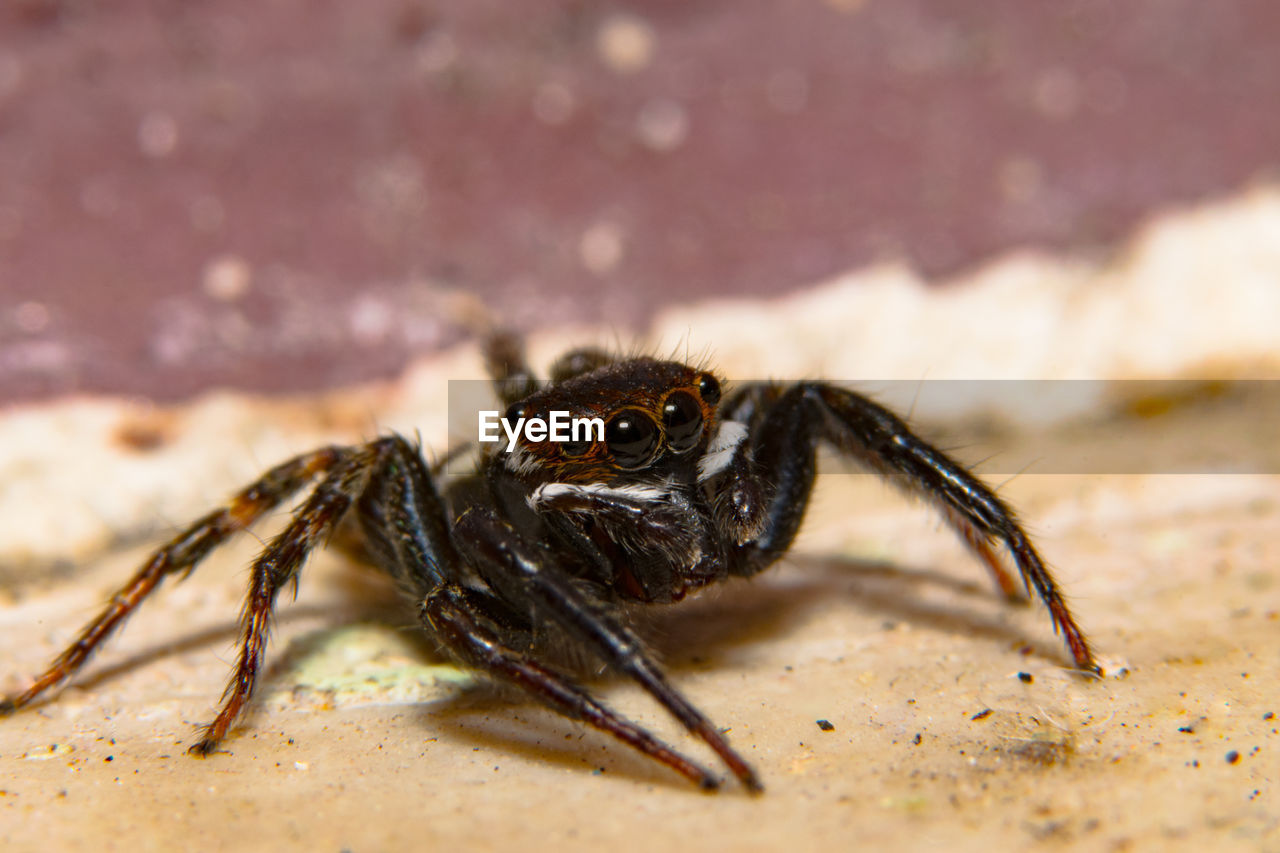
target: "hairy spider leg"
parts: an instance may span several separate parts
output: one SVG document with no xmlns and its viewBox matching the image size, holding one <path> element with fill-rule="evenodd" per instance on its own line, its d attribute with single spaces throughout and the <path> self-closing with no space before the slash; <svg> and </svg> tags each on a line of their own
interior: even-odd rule
<svg viewBox="0 0 1280 853">
<path fill-rule="evenodd" d="M 534 393 L 539 385 L 532 368 L 528 365 L 520 338 L 513 333 L 502 330 L 494 330 L 484 341 L 483 351 L 487 371 L 492 380 L 493 385 L 504 406 L 508 406 Z"/>
<path fill-rule="evenodd" d="M 341 448 L 326 447 L 293 458 L 275 467 L 234 496 L 225 506 L 201 518 L 153 554 L 129 582 L 116 592 L 99 616 L 83 628 L 75 641 L 57 657 L 43 674 L 23 693 L 0 701 L 0 714 L 7 714 L 30 703 L 50 688 L 68 679 L 80 669 L 99 645 L 121 625 L 166 576 L 180 572 L 186 576 L 213 550 L 224 543 L 234 534 L 250 526 L 317 476 L 337 463 L 342 456 Z"/>
<path fill-rule="evenodd" d="M 474 592 L 452 584 L 438 588 L 424 598 L 421 616 L 439 639 L 465 663 L 517 686 L 565 716 L 585 722 L 671 768 L 706 790 L 716 790 L 720 782 L 710 771 L 682 755 L 641 727 L 614 712 L 569 678 L 538 663 L 525 654 L 514 650 L 481 624 L 486 612 Z"/>
<path fill-rule="evenodd" d="M 750 792 L 764 790 L 758 776 L 708 718 L 672 687 L 638 638 L 607 611 L 581 594 L 549 555 L 527 542 L 511 526 L 486 510 L 476 508 L 463 515 L 454 526 L 459 543 L 486 582 L 500 594 L 505 589 L 520 588 L 540 611 L 590 648 L 611 667 L 636 681 L 689 731 L 706 743 Z"/>
<path fill-rule="evenodd" d="M 614 363 L 618 360 L 614 355 L 598 347 L 580 347 L 568 351 L 556 359 L 549 369 L 550 380 L 553 384 L 562 382 Z"/>
<path fill-rule="evenodd" d="M 975 526 L 966 516 L 951 506 L 939 504 L 938 508 L 943 515 L 948 525 L 961 537 L 972 553 L 986 565 L 1005 598 L 1010 604 L 1025 605 L 1031 603 L 1027 593 L 1027 576 L 1023 575 L 1022 588 L 1001 561 L 995 550 L 991 547 L 992 539 L 991 535 Z"/>
<path fill-rule="evenodd" d="M 484 355 L 487 371 L 502 403 L 508 406 L 536 392 L 541 384 L 527 361 L 520 337 L 508 331 L 496 330 L 484 340 Z M 579 347 L 571 350 L 558 357 L 549 370 L 550 383 L 560 383 L 617 361 L 615 356 L 597 347 Z"/>
<path fill-rule="evenodd" d="M 383 439 L 358 448 L 347 450 L 294 513 L 292 521 L 271 541 L 252 565 L 250 587 L 242 617 L 241 649 L 237 665 L 223 697 L 223 705 L 215 720 L 206 727 L 203 737 L 188 750 L 192 755 L 203 756 L 213 752 L 242 711 L 253 691 L 268 638 L 276 597 L 283 586 L 291 581 L 296 584 L 298 571 L 308 554 L 321 542 L 344 515 L 364 486 L 372 467 L 378 462 L 390 439 Z"/>
<path fill-rule="evenodd" d="M 433 474 L 439 474 L 427 466 L 419 448 L 400 436 L 392 435 L 378 442 L 379 461 L 372 468 L 357 505 L 357 514 L 366 550 L 376 566 L 391 575 L 409 597 L 419 602 L 428 591 L 443 583 L 461 578 L 461 559 L 454 544 L 449 521 L 450 514 L 435 485 Z"/>
<path fill-rule="evenodd" d="M 816 445 L 822 440 L 939 509 L 944 519 L 989 568 L 1006 596 L 1014 585 L 989 546 L 994 540 L 1004 542 L 1027 588 L 1034 587 L 1063 636 L 1078 668 L 1097 674 L 1101 671 L 1083 633 L 1072 616 L 1059 587 L 1018 521 L 1013 511 L 964 467 L 913 434 L 903 420 L 862 395 L 825 383 L 800 383 L 784 390 L 772 385 L 750 386 L 727 403 L 726 411 L 749 420 L 754 459 L 775 489 L 767 507 L 765 528 L 756 541 L 738 548 L 736 574 L 753 575 L 779 559 L 788 550 L 804 516 L 816 471 Z"/>
<path fill-rule="evenodd" d="M 562 714 L 586 722 L 675 770 L 707 790 L 718 786 L 717 777 L 601 703 L 569 679 L 514 649 L 533 646 L 532 629 L 528 614 L 521 614 L 493 594 L 462 582 L 472 580 L 453 541 L 446 508 L 418 451 L 401 438 L 393 436 L 382 446 L 382 459 L 373 471 L 357 505 L 369 552 L 378 566 L 396 578 L 405 591 L 421 602 L 421 616 L 433 635 L 462 662 L 515 685 Z"/>
</svg>

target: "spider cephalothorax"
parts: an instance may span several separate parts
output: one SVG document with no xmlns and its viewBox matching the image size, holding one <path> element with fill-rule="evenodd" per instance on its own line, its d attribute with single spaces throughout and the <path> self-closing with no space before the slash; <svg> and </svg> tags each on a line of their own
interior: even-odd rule
<svg viewBox="0 0 1280 853">
<path fill-rule="evenodd" d="M 600 366 L 584 374 L 572 376 L 511 403 L 505 415 L 507 419 L 546 417 L 553 411 L 567 411 L 572 418 L 598 418 L 604 425 L 602 441 L 524 442 L 503 460 L 507 468 L 529 482 L 600 483 L 626 479 L 640 472 L 661 476 L 661 471 L 681 466 L 682 461 L 702 455 L 716 426 L 721 383 L 711 374 L 677 363 L 641 358 Z"/>
<path fill-rule="evenodd" d="M 0 711 L 14 711 L 74 674 L 96 648 L 167 575 L 188 573 L 209 551 L 318 479 L 255 564 L 244 614 L 239 660 L 219 714 L 190 751 L 201 756 L 214 751 L 245 707 L 257 679 L 277 593 L 296 576 L 307 554 L 350 513 L 359 523 L 366 555 L 398 580 L 418 607 L 424 629 L 451 655 L 482 672 L 516 686 L 565 715 L 588 722 L 709 789 L 719 785 L 718 777 L 595 699 L 575 679 L 556 668 L 543 640 L 552 634 L 635 681 L 715 752 L 747 789 L 760 790 L 759 778 L 712 723 L 677 691 L 619 614 L 628 603 L 671 602 L 724 577 L 755 575 L 787 552 L 804 516 L 816 471 L 816 451 L 823 442 L 934 504 L 1012 599 L 1020 597 L 1019 586 L 997 557 L 998 546 L 1006 548 L 1025 586 L 1041 597 L 1079 668 L 1096 673 L 1098 666 L 1056 583 L 1009 508 L 966 469 L 912 434 L 901 419 L 861 395 L 823 382 L 748 384 L 725 396 L 714 374 L 685 364 L 648 358 L 614 359 L 599 350 L 574 350 L 553 365 L 550 384 L 539 388 L 512 337 L 495 336 L 486 348 L 490 370 L 510 421 L 550 417 L 554 411 L 601 423 L 597 432 L 563 441 L 521 439 L 485 452 L 476 473 L 445 485 L 412 444 L 396 434 L 359 445 L 322 448 L 279 465 L 162 547 L 26 692 L 0 703 Z"/>
</svg>

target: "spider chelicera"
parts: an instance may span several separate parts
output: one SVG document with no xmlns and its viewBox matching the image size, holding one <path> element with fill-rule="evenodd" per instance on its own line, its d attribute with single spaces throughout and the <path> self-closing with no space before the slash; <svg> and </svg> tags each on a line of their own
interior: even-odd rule
<svg viewBox="0 0 1280 853">
<path fill-rule="evenodd" d="M 368 557 L 397 580 L 418 608 L 423 628 L 453 657 L 481 672 L 518 687 L 560 713 L 595 726 L 707 789 L 719 787 L 718 777 L 605 705 L 551 662 L 548 638 L 565 639 L 639 684 L 694 735 L 705 742 L 749 791 L 761 790 L 760 778 L 715 726 L 677 690 L 622 616 L 628 604 L 673 602 L 715 581 L 755 575 L 786 554 L 805 514 L 816 472 L 816 451 L 823 442 L 933 505 L 989 570 L 1007 598 L 1021 599 L 1020 589 L 995 552 L 1006 547 L 1026 589 L 1035 588 L 1080 670 L 1101 671 L 1058 586 L 1010 508 L 968 470 L 913 434 L 900 418 L 863 396 L 823 382 L 745 384 L 727 397 L 714 374 L 676 361 L 614 357 L 595 349 L 573 350 L 554 363 L 546 386 L 535 380 L 514 337 L 498 333 L 485 345 L 489 371 L 512 421 L 561 411 L 605 421 L 604 440 L 519 442 L 510 453 L 500 448 L 483 456 L 477 472 L 443 487 L 414 444 L 395 434 L 359 445 L 323 447 L 280 464 L 159 549 L 27 691 L 0 702 L 0 714 L 20 709 L 77 672 L 93 652 L 167 576 L 188 574 L 214 548 L 314 482 L 288 523 L 254 562 L 242 623 L 239 658 L 219 713 L 189 752 L 202 756 L 214 751 L 246 707 L 259 673 L 276 597 L 296 577 L 307 555 L 350 513 L 358 523 Z"/>
</svg>

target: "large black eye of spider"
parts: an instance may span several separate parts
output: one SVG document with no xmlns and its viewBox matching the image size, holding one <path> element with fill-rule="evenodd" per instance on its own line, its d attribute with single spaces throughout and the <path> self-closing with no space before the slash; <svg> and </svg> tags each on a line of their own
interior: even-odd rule
<svg viewBox="0 0 1280 853">
<path fill-rule="evenodd" d="M 704 374 L 699 378 L 698 390 L 704 401 L 712 405 L 717 404 L 721 398 L 721 389 L 718 380 L 713 376 L 709 374 Z"/>
<path fill-rule="evenodd" d="M 593 446 L 594 442 L 590 440 L 575 440 L 571 439 L 558 443 L 562 454 L 567 457 L 579 457 L 585 455 Z M 590 435 L 591 431 L 588 426 L 586 434 Z"/>
<path fill-rule="evenodd" d="M 701 438 L 702 416 L 701 407 L 691 395 L 681 390 L 670 394 L 663 407 L 662 419 L 669 447 L 673 453 L 683 453 L 693 448 Z"/>
<path fill-rule="evenodd" d="M 657 424 L 648 416 L 639 410 L 629 409 L 620 412 L 611 417 L 605 427 L 605 440 L 611 454 L 619 466 L 625 469 L 643 468 L 652 458 L 659 445 L 661 436 Z"/>
</svg>

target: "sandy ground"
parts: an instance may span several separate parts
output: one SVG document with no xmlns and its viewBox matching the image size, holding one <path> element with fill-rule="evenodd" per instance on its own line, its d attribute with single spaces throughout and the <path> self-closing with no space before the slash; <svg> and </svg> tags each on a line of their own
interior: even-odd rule
<svg viewBox="0 0 1280 853">
<path fill-rule="evenodd" d="M 245 567 L 258 543 L 247 536 L 159 595 L 60 698 L 0 722 L 0 836 L 6 848 L 379 850 L 446 846 L 470 849 L 700 848 L 1091 849 L 1280 849 L 1278 794 L 1280 585 L 1277 580 L 1280 491 L 1271 430 L 1242 430 L 1253 474 L 1117 473 L 1103 466 L 1071 474 L 1026 473 L 1000 485 L 1040 543 L 1109 669 L 1104 681 L 1075 676 L 1042 608 L 1009 608 L 991 592 L 984 572 L 929 514 L 865 475 L 826 476 L 795 555 L 772 572 L 656 614 L 649 631 L 678 685 L 759 769 L 767 792 L 754 798 L 731 784 L 710 796 L 611 741 L 534 707 L 475 688 L 466 674 L 442 664 L 408 627 L 412 619 L 378 578 L 327 553 L 309 563 L 296 602 L 283 607 L 256 705 L 221 753 L 201 762 L 184 755 L 200 723 L 210 718 L 229 670 Z M 119 401 L 73 401 L 7 413 L 1 426 L 15 455 L 4 460 L 7 523 L 45 532 L 36 538 L 7 533 L 0 644 L 6 651 L 0 689 L 16 689 L 64 644 L 164 533 L 279 456 L 333 436 L 353 438 L 409 414 L 408 399 L 441 401 L 447 379 L 475 374 L 475 351 L 462 351 L 416 370 L 398 385 L 292 402 L 213 397 L 181 410 L 154 410 Z M 1235 409 L 1192 397 L 1166 422 L 1147 409 L 1051 426 L 1001 425 L 998 444 L 1038 446 L 1055 458 L 1082 456 L 1093 444 L 1198 446 L 1211 433 L 1272 418 L 1247 400 Z M 757 307 L 778 338 L 714 339 L 716 350 L 743 376 L 762 368 L 739 350 L 798 359 L 827 344 L 794 325 L 841 292 L 838 287 L 790 303 Z M 712 760 L 632 685 L 606 679 L 596 686 L 615 706 L 693 754 Z M 879 296 L 895 306 L 919 298 L 915 315 L 996 299 L 1009 312 L 1007 265 L 974 285 L 988 297 L 955 290 L 934 298 L 888 288 Z M 1244 330 L 1233 333 L 1240 359 L 1228 363 L 1179 332 L 1187 360 L 1164 375 L 1203 375 L 1206 362 L 1238 377 L 1262 362 Z M 1075 304 L 1102 281 L 1113 299 L 1137 298 L 1128 270 L 1143 269 L 1144 248 L 1069 291 Z M 720 306 L 671 319 L 688 336 L 751 312 Z M 1220 265 L 1209 292 L 1220 301 L 1240 280 L 1268 281 L 1258 265 L 1234 277 Z M 997 347 L 975 320 L 973 342 L 945 342 L 961 353 Z M 439 414 L 420 420 L 429 444 L 446 428 Z M 39 481 L 69 489 L 58 504 L 34 490 Z M 568 332 L 534 342 L 539 353 L 565 345 Z M 1201 269 L 1163 256 L 1154 271 Z M 101 529 L 71 521 L 105 515 Z M 833 364 L 849 353 L 829 342 Z M 1258 319 L 1242 310 L 1240 331 Z"/>
</svg>

